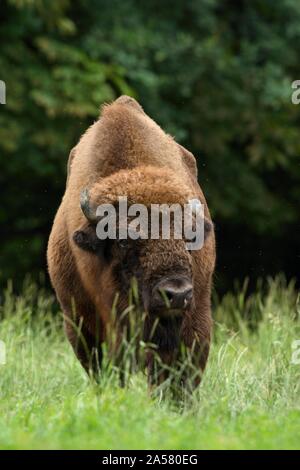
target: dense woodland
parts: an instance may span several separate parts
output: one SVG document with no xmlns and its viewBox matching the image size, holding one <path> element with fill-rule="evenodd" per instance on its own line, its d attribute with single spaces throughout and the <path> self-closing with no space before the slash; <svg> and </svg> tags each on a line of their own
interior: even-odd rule
<svg viewBox="0 0 300 470">
<path fill-rule="evenodd" d="M 300 250 L 299 243 L 300 160 L 300 107 L 291 103 L 292 82 L 300 78 L 300 4 L 298 0 L 260 0 L 232 2 L 228 0 L 147 0 L 2 0 L 0 4 L 0 79 L 6 82 L 6 105 L 0 105 L 0 186 L 1 194 L 0 217 L 0 269 L 2 286 L 11 277 L 17 287 L 27 273 L 36 278 L 46 269 L 45 250 L 52 221 L 64 190 L 68 153 L 85 129 L 97 118 L 101 104 L 125 93 L 137 98 L 147 113 L 197 157 L 200 183 L 207 197 L 215 224 L 218 248 L 218 261 L 215 284 L 220 293 L 233 286 L 234 279 L 249 277 L 251 287 L 257 278 L 284 272 L 288 278 L 299 275 Z"/>
</svg>

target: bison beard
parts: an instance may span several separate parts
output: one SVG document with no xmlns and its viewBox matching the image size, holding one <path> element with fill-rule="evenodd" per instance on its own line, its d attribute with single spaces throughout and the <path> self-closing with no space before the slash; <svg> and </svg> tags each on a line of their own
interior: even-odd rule
<svg viewBox="0 0 300 470">
<path fill-rule="evenodd" d="M 147 316 L 145 320 L 144 329 L 144 338 L 145 342 L 152 343 L 156 345 L 157 349 L 163 353 L 170 354 L 176 354 L 180 346 L 180 332 L 182 324 L 182 317 L 160 318 L 154 326 L 155 318 Z"/>
<path fill-rule="evenodd" d="M 55 218 L 49 240 L 47 256 L 50 278 L 65 316 L 65 328 L 67 336 L 80 362 L 87 371 L 99 372 L 102 343 L 109 343 L 109 330 L 114 327 L 117 339 L 121 341 L 125 323 L 113 321 L 112 307 L 118 294 L 117 319 L 122 317 L 122 313 L 128 306 L 128 294 L 132 277 L 137 280 L 140 306 L 140 310 L 146 313 L 143 329 L 144 341 L 156 345 L 147 353 L 149 380 L 152 384 L 155 379 L 154 360 L 156 354 L 169 367 L 177 366 L 181 359 L 181 344 L 189 351 L 194 369 L 203 372 L 207 360 L 211 334 L 211 309 L 210 304 L 212 277 L 215 263 L 215 236 L 206 201 L 197 181 L 197 168 L 194 156 L 178 144 L 147 116 L 136 101 L 128 97 L 121 97 L 113 103 L 103 108 L 101 118 L 90 127 L 70 154 L 66 190 Z M 205 230 L 204 244 L 201 250 L 190 252 L 186 250 L 185 241 L 172 238 L 165 240 L 127 240 L 125 244 L 118 240 L 99 240 L 96 235 L 96 208 L 102 204 L 116 204 L 120 197 L 128 198 L 128 204 L 142 204 L 148 208 L 153 204 L 179 204 L 183 207 L 190 199 L 199 199 L 204 206 Z M 174 308 L 165 307 L 159 294 L 162 289 Z M 164 373 L 158 377 L 159 383 L 167 377 Z M 185 369 L 185 376 L 191 372 Z"/>
<path fill-rule="evenodd" d="M 155 319 L 148 316 L 145 320 L 144 329 L 144 336 L 145 342 L 149 342 L 150 344 L 154 344 L 157 349 L 153 351 L 149 351 L 146 358 L 146 363 L 148 370 L 148 380 L 150 385 L 156 385 L 163 382 L 169 375 L 166 369 L 158 364 L 155 364 L 155 360 L 157 352 L 155 351 L 159 351 L 159 355 L 165 365 L 169 366 L 174 362 L 174 358 L 177 357 L 180 344 L 180 331 L 182 323 L 182 318 L 176 317 Z M 155 320 L 159 320 L 156 323 Z"/>
</svg>

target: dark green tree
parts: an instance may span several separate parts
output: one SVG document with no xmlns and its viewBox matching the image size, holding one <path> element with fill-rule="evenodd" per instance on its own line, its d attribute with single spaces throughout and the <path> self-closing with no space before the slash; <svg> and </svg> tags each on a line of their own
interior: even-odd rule
<svg viewBox="0 0 300 470">
<path fill-rule="evenodd" d="M 0 107 L 1 197 L 0 217 L 1 229 L 0 269 L 4 278 L 43 268 L 45 264 L 45 247 L 50 225 L 64 187 L 66 163 L 69 150 L 86 127 L 97 117 L 100 105 L 122 93 L 129 93 L 139 100 L 147 112 L 181 143 L 191 149 L 198 158 L 199 180 L 206 194 L 216 225 L 219 257 L 218 272 L 224 286 L 235 277 L 249 275 L 253 277 L 283 270 L 290 276 L 296 275 L 299 256 L 300 142 L 298 138 L 300 107 L 291 103 L 291 83 L 300 77 L 300 3 L 296 0 L 260 0 L 232 2 L 228 0 L 172 0 L 159 1 L 117 0 L 35 1 L 7 0 L 1 8 L 0 29 L 1 50 L 0 61 L 0 78 L 7 83 L 7 105 Z"/>
</svg>

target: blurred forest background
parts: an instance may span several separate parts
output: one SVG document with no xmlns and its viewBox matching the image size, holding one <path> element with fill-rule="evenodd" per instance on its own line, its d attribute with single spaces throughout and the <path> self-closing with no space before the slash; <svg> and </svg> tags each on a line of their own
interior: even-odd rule
<svg viewBox="0 0 300 470">
<path fill-rule="evenodd" d="M 3 286 L 11 277 L 17 287 L 27 273 L 36 278 L 46 267 L 45 249 L 53 218 L 64 191 L 68 154 L 84 130 L 97 118 L 101 104 L 125 93 L 134 96 L 157 122 L 197 156 L 200 183 L 206 195 L 216 226 L 218 249 L 216 286 L 220 293 L 231 287 L 234 279 L 249 277 L 252 284 L 256 278 L 283 272 L 290 278 L 299 275 L 300 253 L 299 240 L 300 164 L 300 107 L 291 103 L 291 83 L 300 77 L 300 2 L 296 0 L 242 0 L 235 2 L 227 0 L 72 0 L 0 0 L 0 79 L 6 82 L 7 105 L 0 105 L 0 186 L 1 194 L 0 217 L 0 282 Z"/>
</svg>

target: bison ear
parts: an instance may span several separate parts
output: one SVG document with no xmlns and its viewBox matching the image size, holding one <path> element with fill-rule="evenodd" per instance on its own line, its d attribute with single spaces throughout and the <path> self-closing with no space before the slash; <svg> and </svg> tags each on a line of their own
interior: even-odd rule
<svg viewBox="0 0 300 470">
<path fill-rule="evenodd" d="M 200 214 L 203 214 L 203 206 L 199 199 L 195 198 L 194 199 L 190 199 L 188 202 L 192 211 L 195 215 L 199 210 Z M 214 229 L 214 225 L 212 221 L 207 218 L 206 216 L 202 215 L 204 219 L 204 242 L 210 234 Z"/>
<path fill-rule="evenodd" d="M 99 245 L 100 240 L 97 238 L 95 230 L 93 231 L 90 229 L 86 229 L 84 230 L 78 230 L 74 232 L 73 236 L 73 240 L 78 247 L 86 251 L 93 252 L 91 253 L 95 253 L 98 251 Z"/>
<path fill-rule="evenodd" d="M 73 233 L 73 240 L 76 245 L 83 250 L 97 255 L 107 260 L 109 257 L 109 248 L 110 240 L 100 240 L 97 236 L 95 226 L 90 225 L 86 225 Z"/>
<path fill-rule="evenodd" d="M 214 225 L 212 221 L 211 221 L 205 217 L 204 220 L 204 240 L 208 239 L 207 238 L 213 230 L 214 229 Z"/>
</svg>

